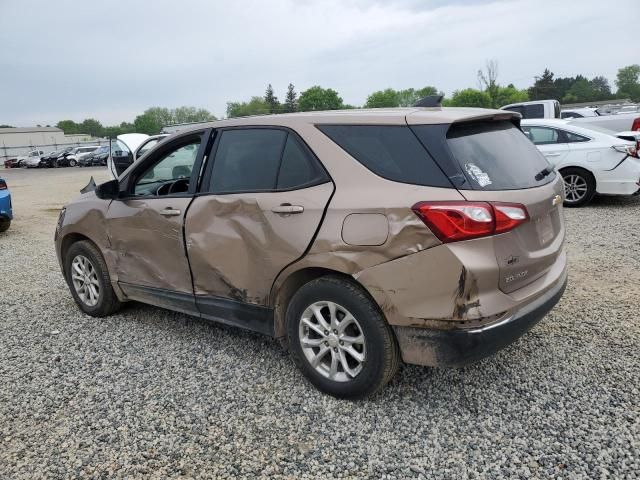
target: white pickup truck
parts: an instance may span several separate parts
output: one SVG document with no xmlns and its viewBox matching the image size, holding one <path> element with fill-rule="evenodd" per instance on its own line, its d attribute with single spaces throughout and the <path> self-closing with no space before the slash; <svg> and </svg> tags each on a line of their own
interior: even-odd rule
<svg viewBox="0 0 640 480">
<path fill-rule="evenodd" d="M 608 115 L 600 115 L 571 119 L 570 123 L 588 128 L 591 125 L 616 132 L 627 131 L 640 131 L 640 112 L 630 112 Z M 561 118 L 561 109 L 558 100 L 539 100 L 505 105 L 500 109 L 519 112 L 524 119 L 555 118 Z"/>
</svg>

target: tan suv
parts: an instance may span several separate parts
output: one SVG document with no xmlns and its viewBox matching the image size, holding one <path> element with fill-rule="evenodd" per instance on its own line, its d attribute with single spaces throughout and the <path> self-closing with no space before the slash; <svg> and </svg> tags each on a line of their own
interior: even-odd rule
<svg viewBox="0 0 640 480">
<path fill-rule="evenodd" d="M 62 210 L 56 233 L 56 249 L 64 276 L 80 309 L 96 317 L 112 314 L 126 301 L 135 300 L 248 329 L 286 341 L 296 365 L 316 387 L 335 396 L 354 398 L 373 394 L 392 378 L 401 361 L 428 366 L 456 366 L 479 360 L 514 341 L 538 321 L 560 300 L 567 280 L 562 207 L 563 182 L 520 129 L 517 113 L 478 109 L 410 108 L 403 109 L 318 112 L 223 120 L 166 138 L 119 176 L 71 202 Z"/>
</svg>

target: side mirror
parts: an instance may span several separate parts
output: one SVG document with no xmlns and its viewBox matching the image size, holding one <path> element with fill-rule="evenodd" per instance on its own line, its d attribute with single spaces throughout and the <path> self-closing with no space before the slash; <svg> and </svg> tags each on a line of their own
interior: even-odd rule
<svg viewBox="0 0 640 480">
<path fill-rule="evenodd" d="M 96 187 L 95 192 L 96 196 L 101 199 L 117 199 L 120 193 L 119 184 L 118 180 L 112 180 L 101 184 Z"/>
</svg>

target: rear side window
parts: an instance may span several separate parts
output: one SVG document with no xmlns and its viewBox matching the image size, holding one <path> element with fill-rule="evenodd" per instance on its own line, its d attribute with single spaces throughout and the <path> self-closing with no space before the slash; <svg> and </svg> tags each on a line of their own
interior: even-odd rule
<svg viewBox="0 0 640 480">
<path fill-rule="evenodd" d="M 566 143 L 572 143 L 585 142 L 590 141 L 590 138 L 579 135 L 571 132 L 565 131 L 563 131 L 565 138 Z"/>
<path fill-rule="evenodd" d="M 530 139 L 533 143 L 537 145 L 553 144 L 559 142 L 559 134 L 558 130 L 552 128 L 532 126 L 531 127 L 523 126 L 522 128 L 525 133 Z"/>
<path fill-rule="evenodd" d="M 348 125 L 319 125 L 318 128 L 332 140 L 359 162 L 374 173 L 389 180 L 405 183 L 429 186 L 451 188 L 451 184 L 440 168 L 433 160 L 408 126 Z"/>
<path fill-rule="evenodd" d="M 315 160 L 297 138 L 293 134 L 288 134 L 284 150 L 282 156 L 282 160 L 278 175 L 277 186 L 277 190 L 283 190 L 303 187 L 318 183 L 320 180 L 324 180 L 326 176 L 324 172 Z"/>
<path fill-rule="evenodd" d="M 322 168 L 304 145 L 292 134 L 284 130 L 261 128 L 251 128 L 247 129 L 227 130 L 222 131 L 215 155 L 208 191 L 215 193 L 233 193 L 287 190 L 307 187 L 328 181 L 328 177 Z"/>
<path fill-rule="evenodd" d="M 506 110 L 516 112 L 521 114 L 524 119 L 537 118 L 544 118 L 544 104 L 532 104 L 530 105 L 521 105 L 510 107 L 503 108 Z M 559 110 L 558 113 L 558 119 L 559 117 Z"/>
<path fill-rule="evenodd" d="M 555 176 L 554 172 L 536 181 L 536 175 L 550 166 L 546 159 L 518 128 L 510 121 L 493 121 L 489 122 L 480 122 L 453 124 L 447 133 L 446 140 L 453 159 L 457 161 L 473 189 L 484 190 L 502 190 L 530 188 L 549 183 Z"/>
</svg>

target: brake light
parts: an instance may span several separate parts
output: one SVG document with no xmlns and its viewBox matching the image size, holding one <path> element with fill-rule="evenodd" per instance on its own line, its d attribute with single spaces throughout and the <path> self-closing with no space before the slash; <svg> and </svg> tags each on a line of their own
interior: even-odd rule
<svg viewBox="0 0 640 480">
<path fill-rule="evenodd" d="M 632 124 L 631 130 L 634 131 L 640 131 L 640 117 L 636 117 L 638 118 L 635 118 Z"/>
<path fill-rule="evenodd" d="M 0 180 L 0 190 L 6 190 L 7 188 L 6 182 L 4 180 Z"/>
<path fill-rule="evenodd" d="M 640 141 L 637 141 L 635 146 L 628 146 L 624 145 L 620 146 L 613 146 L 612 148 L 617 151 L 625 154 L 635 158 L 639 158 L 640 145 Z"/>
<path fill-rule="evenodd" d="M 529 216 L 525 206 L 518 204 L 495 202 L 462 202 L 420 202 L 411 207 L 414 212 L 431 230 L 443 243 L 453 242 L 488 236 L 506 232 L 529 220 Z"/>
</svg>

